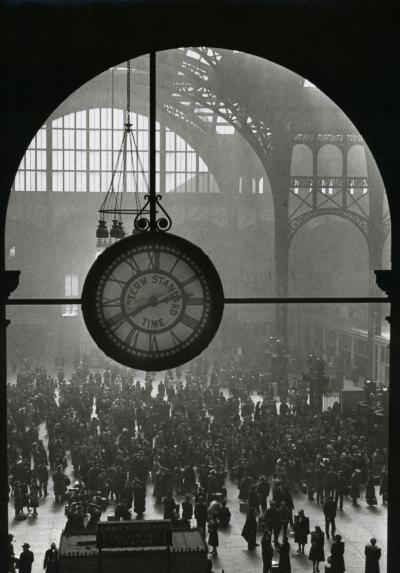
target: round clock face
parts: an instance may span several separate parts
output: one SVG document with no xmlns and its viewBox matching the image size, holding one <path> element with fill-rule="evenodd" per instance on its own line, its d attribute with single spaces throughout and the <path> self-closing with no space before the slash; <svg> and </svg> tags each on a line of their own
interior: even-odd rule
<svg viewBox="0 0 400 573">
<path fill-rule="evenodd" d="M 224 296 L 221 281 L 210 259 L 195 245 L 175 235 L 156 232 L 144 232 L 126 238 L 107 248 L 97 259 L 88 273 L 82 292 L 82 311 L 88 330 L 99 347 L 110 357 L 124 365 L 143 370 L 156 371 L 178 366 L 197 356 L 211 341 L 219 326 L 223 314 Z"/>
</svg>

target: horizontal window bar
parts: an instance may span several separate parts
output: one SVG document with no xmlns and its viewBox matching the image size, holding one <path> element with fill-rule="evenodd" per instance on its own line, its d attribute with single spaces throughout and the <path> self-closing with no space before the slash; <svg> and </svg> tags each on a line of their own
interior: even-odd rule
<svg viewBox="0 0 400 573">
<path fill-rule="evenodd" d="M 306 304 L 331 303 L 390 303 L 389 298 L 383 297 L 334 297 L 286 298 L 273 297 L 263 298 L 264 297 L 234 298 L 229 297 L 224 300 L 225 304 L 271 304 L 302 303 Z M 23 298 L 19 299 L 8 299 L 6 302 L 7 305 L 48 305 L 81 304 L 81 298 L 41 298 L 27 299 Z"/>
</svg>

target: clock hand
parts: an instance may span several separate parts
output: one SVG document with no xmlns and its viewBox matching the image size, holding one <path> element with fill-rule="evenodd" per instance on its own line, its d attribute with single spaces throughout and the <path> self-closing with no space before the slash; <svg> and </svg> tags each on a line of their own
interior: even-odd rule
<svg viewBox="0 0 400 573">
<path fill-rule="evenodd" d="M 147 302 L 140 305 L 138 305 L 135 309 L 128 313 L 129 316 L 132 317 L 139 313 L 143 310 L 150 306 L 155 306 L 154 299 L 152 296 L 151 298 L 146 301 Z"/>
<path fill-rule="evenodd" d="M 139 313 L 143 310 L 151 306 L 156 306 L 161 303 L 169 302 L 170 300 L 183 298 L 186 299 L 191 297 L 194 295 L 185 293 L 180 294 L 174 293 L 173 294 L 169 293 L 165 293 L 165 294 L 159 297 L 150 297 L 144 304 L 138 305 L 135 309 L 128 313 L 130 317 L 132 317 Z"/>
</svg>

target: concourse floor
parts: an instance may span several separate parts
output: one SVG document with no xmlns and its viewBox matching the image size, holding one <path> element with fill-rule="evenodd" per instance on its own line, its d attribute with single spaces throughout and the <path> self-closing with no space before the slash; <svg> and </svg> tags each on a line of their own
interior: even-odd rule
<svg viewBox="0 0 400 573">
<path fill-rule="evenodd" d="M 345 542 L 345 561 L 347 573 L 364 573 L 364 546 L 373 535 L 377 538 L 378 545 L 382 548 L 381 571 L 386 572 L 386 529 L 387 507 L 380 504 L 372 509 L 367 507 L 363 496 L 358 507 L 354 507 L 349 499 L 345 500 L 343 512 L 339 512 L 336 522 L 337 530 Z M 30 544 L 35 557 L 32 573 L 42 572 L 44 553 L 53 540 L 58 546 L 61 530 L 65 525 L 64 504 L 55 504 L 51 480 L 50 480 L 49 494 L 45 499 L 41 499 L 37 518 L 30 516 L 24 521 L 14 521 L 13 498 L 9 504 L 10 531 L 14 534 L 14 549 L 17 556 L 21 550 L 21 546 L 25 541 Z M 246 542 L 240 535 L 246 516 L 239 511 L 238 491 L 235 483 L 227 481 L 228 505 L 232 513 L 231 526 L 228 530 L 219 532 L 219 542 L 218 557 L 213 560 L 214 566 L 213 570 L 217 572 L 234 573 L 254 573 L 262 571 L 261 547 L 257 547 L 254 551 L 248 551 Z M 307 500 L 307 495 L 299 494 L 294 497 L 295 512 L 302 508 L 310 519 L 311 530 L 318 524 L 324 530 L 324 520 L 321 506 Z M 308 559 L 309 543 L 306 547 L 304 556 L 296 554 L 297 546 L 290 536 L 292 573 L 312 571 L 312 564 Z M 149 483 L 147 490 L 145 519 L 162 518 L 162 506 L 155 506 L 152 494 L 153 485 Z M 112 502 L 102 516 L 102 521 L 113 512 L 113 503 Z M 325 542 L 325 556 L 329 556 L 330 540 Z M 71 467 L 68 466 L 67 472 L 71 474 Z M 176 497 L 177 502 L 182 502 L 181 498 Z M 323 563 L 319 571 L 324 571 Z M 278 559 L 277 552 L 273 559 Z"/>
<path fill-rule="evenodd" d="M 382 573 L 386 571 L 387 508 L 378 497 L 379 505 L 372 508 L 367 507 L 363 493 L 358 506 L 353 506 L 349 498 L 345 498 L 343 513 L 339 511 L 336 521 L 336 533 L 340 534 L 345 544 L 345 557 L 346 573 L 365 573 L 364 548 L 372 536 L 377 538 L 377 543 L 382 549 L 380 568 Z M 54 500 L 52 478 L 49 482 L 49 495 L 45 498 L 41 498 L 37 517 L 30 516 L 24 521 L 15 521 L 12 496 L 9 503 L 9 531 L 14 534 L 14 550 L 17 557 L 22 550 L 21 545 L 28 541 L 35 556 L 32 573 L 43 572 L 43 561 L 45 552 L 53 541 L 58 547 L 61 532 L 66 522 L 63 503 L 56 504 Z M 213 560 L 213 570 L 217 573 L 262 573 L 261 547 L 248 551 L 246 541 L 240 536 L 246 515 L 240 512 L 237 485 L 228 480 L 226 484 L 228 493 L 227 504 L 232 514 L 230 529 L 219 531 L 219 540 L 218 557 Z M 295 514 L 300 509 L 304 509 L 305 515 L 310 518 L 310 530 L 319 524 L 324 531 L 324 519 L 322 506 L 308 500 L 306 495 L 298 494 L 294 496 Z M 312 564 L 308 557 L 310 542 L 305 549 L 305 555 L 299 555 L 292 536 L 288 536 L 291 547 L 291 557 L 292 573 L 312 572 Z M 155 506 L 152 495 L 153 484 L 149 483 L 147 487 L 145 519 L 163 519 L 163 506 Z M 114 513 L 114 503 L 110 502 L 101 519 L 105 520 Z M 48 439 L 45 424 L 40 425 L 40 436 L 46 447 Z M 324 409 L 332 405 L 337 397 L 333 395 L 324 398 Z M 330 552 L 331 540 L 325 540 L 325 553 L 326 559 Z M 69 455 L 67 473 L 73 479 L 72 468 Z M 181 503 L 184 499 L 175 495 L 176 502 Z M 277 551 L 274 552 L 274 561 L 279 559 Z M 324 572 L 324 564 L 320 563 L 320 572 Z M 254 402 L 262 398 L 252 395 Z M 153 383 L 153 393 L 156 394 L 156 383 Z M 195 519 L 191 524 L 195 527 Z"/>
</svg>

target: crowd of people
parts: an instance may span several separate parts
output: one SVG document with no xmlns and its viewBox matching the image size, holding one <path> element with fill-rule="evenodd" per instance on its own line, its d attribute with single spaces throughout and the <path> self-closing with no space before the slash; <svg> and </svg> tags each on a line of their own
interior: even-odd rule
<svg viewBox="0 0 400 573">
<path fill-rule="evenodd" d="M 257 547 L 256 533 L 264 530 L 261 544 L 263 557 L 277 552 L 282 573 L 290 570 L 289 532 L 293 533 L 298 553 L 302 556 L 310 533 L 309 520 L 301 510 L 294 516 L 293 493 L 301 493 L 320 506 L 327 539 L 332 536 L 331 573 L 344 572 L 344 543 L 335 531 L 336 512 L 343 511 L 343 499 L 349 495 L 354 505 L 360 504 L 361 487 L 366 486 L 365 502 L 369 505 L 377 504 L 377 492 L 387 504 L 387 453 L 380 432 L 367 431 L 361 412 L 343 414 L 337 403 L 323 412 L 310 408 L 305 391 L 292 390 L 281 392 L 279 409 L 267 378 L 254 369 L 240 370 L 234 361 L 208 363 L 199 359 L 184 372 L 181 368 L 166 373 L 164 380 L 156 383 L 150 373 L 144 382 L 135 381 L 135 372 L 113 365 L 101 372 L 91 372 L 87 365 L 80 365 L 68 380 L 62 371 L 52 378 L 44 368 L 33 369 L 26 362 L 15 383 L 8 386 L 9 468 L 9 493 L 14 502 L 15 519 L 37 519 L 41 498 L 53 493 L 56 503 L 66 502 L 66 533 L 87 530 L 94 531 L 108 503 L 114 499 L 116 518 L 130 519 L 133 511 L 140 520 L 146 512 L 146 485 L 152 481 L 154 502 L 164 506 L 164 517 L 171 519 L 177 527 L 190 527 L 194 520 L 216 556 L 218 545 L 218 529 L 229 526 L 231 515 L 226 498 L 226 479 L 237 482 L 239 499 L 247 513 L 242 533 L 250 551 Z M 309 556 L 315 572 L 324 559 L 324 534 L 318 525 L 311 534 Z M 43 422 L 49 442 L 45 447 L 38 428 Z M 73 477 L 67 475 L 67 452 L 73 467 Z M 182 504 L 178 504 L 173 496 L 183 496 Z M 255 387 L 259 394 L 254 398 Z"/>
</svg>

